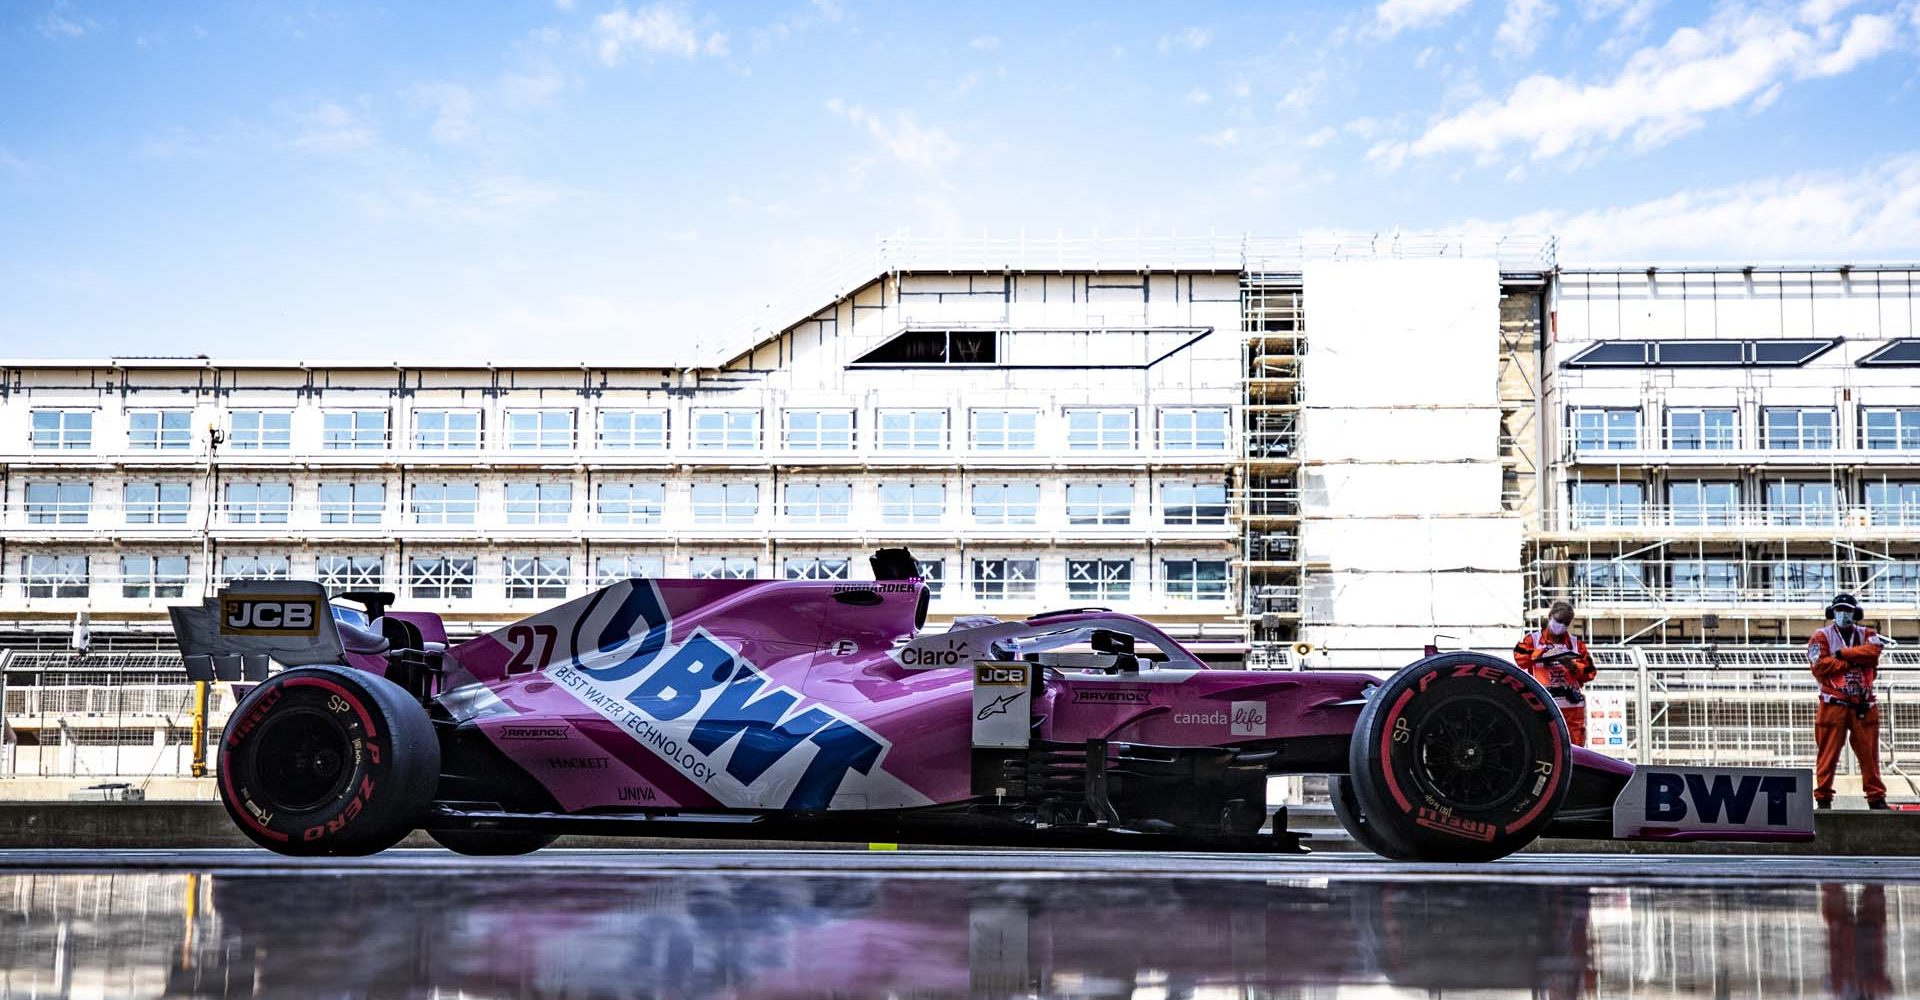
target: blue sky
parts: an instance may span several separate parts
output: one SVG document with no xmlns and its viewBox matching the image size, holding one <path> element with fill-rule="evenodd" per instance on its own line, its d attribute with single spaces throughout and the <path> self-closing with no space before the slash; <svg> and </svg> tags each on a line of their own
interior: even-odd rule
<svg viewBox="0 0 1920 1000">
<path fill-rule="evenodd" d="M 1392 0 L 1371 4 L 675 3 L 545 0 L 462 4 L 249 0 L 172 3 L 6 0 L 0 21 L 0 356 L 206 353 L 239 357 L 659 358 L 738 327 L 749 307 L 894 233 L 1007 236 L 1407 230 L 1555 232 L 1563 260 L 1920 260 L 1920 5 L 1915 2 L 1691 3 L 1654 0 Z"/>
</svg>

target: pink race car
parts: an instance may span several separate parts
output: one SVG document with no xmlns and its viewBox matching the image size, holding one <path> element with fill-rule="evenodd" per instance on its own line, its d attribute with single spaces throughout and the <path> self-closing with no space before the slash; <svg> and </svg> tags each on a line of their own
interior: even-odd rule
<svg viewBox="0 0 1920 1000">
<path fill-rule="evenodd" d="M 1144 619 L 1086 607 L 1006 622 L 965 618 L 949 631 L 923 632 L 929 597 L 909 553 L 895 548 L 873 556 L 874 582 L 628 579 L 470 641 L 449 645 L 438 616 L 387 610 L 387 593 L 345 594 L 366 613 L 331 605 L 318 584 L 263 581 L 235 584 L 200 606 L 173 608 L 176 633 L 195 679 L 256 680 L 219 739 L 220 797 L 240 829 L 262 847 L 293 856 L 380 852 L 421 827 L 447 848 L 476 855 L 535 851 L 563 833 L 1238 850 L 1302 850 L 1265 794 L 1269 775 L 1330 774 L 1336 813 L 1359 843 L 1389 858 L 1458 861 L 1497 859 L 1543 836 L 1788 840 L 1812 838 L 1811 774 L 1793 769 L 1640 768 L 1570 745 L 1559 709 L 1534 679 L 1498 658 L 1463 651 L 1427 656 L 1385 679 L 1362 673 L 1217 671 Z M 269 676 L 269 660 L 295 666 Z"/>
</svg>

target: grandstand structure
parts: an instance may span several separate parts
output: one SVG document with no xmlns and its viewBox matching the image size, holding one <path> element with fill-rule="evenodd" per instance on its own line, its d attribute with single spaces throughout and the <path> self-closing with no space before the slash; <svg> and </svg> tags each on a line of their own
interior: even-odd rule
<svg viewBox="0 0 1920 1000">
<path fill-rule="evenodd" d="M 165 632 L 165 609 L 243 577 L 315 578 L 336 589 L 386 589 L 470 636 L 620 577 L 668 575 L 859 579 L 872 548 L 910 545 L 934 593 L 933 620 L 1100 604 L 1149 616 L 1221 666 L 1393 669 L 1429 646 L 1502 651 L 1557 598 L 1573 599 L 1587 634 L 1633 660 L 1647 648 L 1791 658 L 1832 589 L 1855 589 L 1883 630 L 1908 643 L 1920 638 L 1920 335 L 1914 266 L 1577 267 L 1557 260 L 1551 238 L 1395 238 L 884 241 L 813 289 L 763 309 L 738 337 L 636 337 L 672 347 L 664 357 L 479 363 L 141 358 L 0 360 L 0 650 L 8 773 L 177 773 L 191 704 Z M 1667 683 L 1657 664 L 1630 706 L 1635 726 L 1654 727 Z M 71 648 L 83 616 L 91 645 Z"/>
</svg>

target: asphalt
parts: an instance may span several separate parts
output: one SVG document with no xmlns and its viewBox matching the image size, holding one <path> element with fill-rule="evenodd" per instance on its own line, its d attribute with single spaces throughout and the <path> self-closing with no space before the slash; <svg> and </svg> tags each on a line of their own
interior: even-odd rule
<svg viewBox="0 0 1920 1000">
<path fill-rule="evenodd" d="M 362 859 L 286 859 L 258 850 L 0 850 L 0 896 L 14 905 L 0 921 L 0 996 L 231 997 L 1021 997 L 1386 996 L 1920 996 L 1920 861 L 1911 858 L 1530 854 L 1470 867 L 1395 863 L 1364 854 L 1248 855 L 890 849 L 553 850 L 518 858 L 467 858 L 436 849 L 401 849 Z"/>
</svg>

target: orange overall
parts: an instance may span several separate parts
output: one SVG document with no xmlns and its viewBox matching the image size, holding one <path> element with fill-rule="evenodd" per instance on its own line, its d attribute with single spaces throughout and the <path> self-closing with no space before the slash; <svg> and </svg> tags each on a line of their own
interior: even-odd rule
<svg viewBox="0 0 1920 1000">
<path fill-rule="evenodd" d="M 1830 803 L 1834 796 L 1833 781 L 1842 748 L 1850 743 L 1861 770 L 1863 793 L 1869 802 L 1883 801 L 1887 791 L 1880 774 L 1877 756 L 1880 718 L 1874 687 L 1881 647 L 1871 641 L 1875 630 L 1857 625 L 1846 631 L 1831 623 L 1816 631 L 1809 640 L 1807 657 L 1820 686 L 1815 731 L 1817 750 L 1815 800 Z"/>
<path fill-rule="evenodd" d="M 1563 688 L 1577 692 L 1586 683 L 1594 679 L 1597 672 L 1586 644 L 1570 631 L 1557 638 L 1544 629 L 1525 634 L 1514 649 L 1515 664 L 1530 673 L 1541 685 L 1550 689 Z M 1570 705 L 1565 698 L 1556 698 L 1568 726 L 1569 738 L 1574 747 L 1586 746 L 1585 705 Z M 1549 663 L 1539 662 L 1546 657 L 1559 652 L 1571 652 L 1574 657 Z"/>
</svg>

